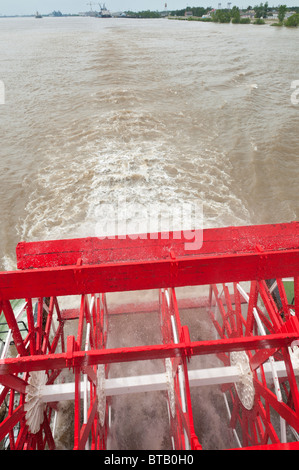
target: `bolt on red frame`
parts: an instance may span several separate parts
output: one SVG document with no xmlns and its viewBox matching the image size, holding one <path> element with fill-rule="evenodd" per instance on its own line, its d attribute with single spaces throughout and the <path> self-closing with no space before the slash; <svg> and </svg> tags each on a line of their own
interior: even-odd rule
<svg viewBox="0 0 299 470">
<path fill-rule="evenodd" d="M 106 449 L 111 421 L 111 397 L 115 394 L 164 390 L 167 397 L 170 435 L 173 449 L 201 449 L 195 430 L 190 388 L 208 384 L 221 385 L 228 414 L 228 426 L 232 428 L 239 447 L 266 448 L 299 448 L 299 396 L 296 378 L 299 372 L 298 346 L 299 342 L 299 223 L 203 230 L 203 247 L 198 251 L 185 251 L 184 238 L 176 233 L 151 235 L 101 240 L 96 238 L 29 243 L 20 243 L 17 248 L 18 271 L 0 273 L 0 311 L 4 314 L 9 330 L 1 353 L 0 368 L 0 407 L 5 410 L 0 427 L 1 448 L 20 449 L 55 449 L 56 415 L 59 401 L 72 399 L 74 403 L 74 449 Z M 160 313 L 162 344 L 121 348 L 107 348 L 108 324 L 111 313 L 105 294 L 113 292 L 138 291 L 158 288 L 159 296 L 156 303 Z M 209 297 L 199 300 L 208 310 L 218 336 L 216 340 L 191 341 L 188 327 L 181 324 L 180 309 L 184 302 L 177 299 L 175 288 L 185 286 L 199 286 L 210 285 Z M 108 377 L 110 364 L 161 358 L 165 366 L 165 373 L 118 379 Z M 188 362 L 191 357 L 216 353 L 224 367 L 205 370 L 188 370 Z M 60 375 L 65 368 L 73 371 L 74 383 L 60 383 Z M 289 302 L 284 283 L 286 278 L 293 282 L 294 302 Z M 78 319 L 76 335 L 66 335 L 66 326 L 71 319 Z M 63 303 L 71 295 L 81 299 L 77 306 L 64 308 Z M 25 313 L 28 331 L 26 335 L 21 331 L 18 320 Z M 24 299 L 17 311 L 12 307 L 14 299 Z M 11 356 L 11 339 L 15 348 L 15 356 Z M 189 308 L 194 304 L 194 299 L 189 299 Z"/>
</svg>

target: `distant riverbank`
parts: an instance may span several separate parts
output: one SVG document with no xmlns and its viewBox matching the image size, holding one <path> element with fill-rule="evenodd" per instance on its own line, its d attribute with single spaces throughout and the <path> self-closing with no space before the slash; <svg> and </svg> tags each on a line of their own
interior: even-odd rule
<svg viewBox="0 0 299 470">
<path fill-rule="evenodd" d="M 271 18 L 252 18 L 246 17 L 242 18 L 234 24 L 243 24 L 264 25 L 281 27 L 284 26 L 295 27 L 299 25 L 299 15 L 297 14 L 293 17 L 298 17 L 298 21 L 288 24 L 288 19 L 283 23 L 279 23 L 277 19 Z M 225 23 L 230 24 L 235 22 L 230 19 L 229 21 L 216 21 L 209 17 L 204 18 L 198 17 L 188 16 L 190 17 L 184 17 L 168 16 L 168 20 L 191 21 L 205 22 L 216 23 L 220 23 L 224 24 Z"/>
</svg>

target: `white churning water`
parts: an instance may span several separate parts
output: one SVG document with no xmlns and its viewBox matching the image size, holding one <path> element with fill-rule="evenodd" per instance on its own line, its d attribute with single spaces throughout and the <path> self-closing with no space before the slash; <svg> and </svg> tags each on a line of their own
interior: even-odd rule
<svg viewBox="0 0 299 470">
<path fill-rule="evenodd" d="M 94 236 L 101 225 L 105 226 L 111 214 L 102 210 L 104 204 L 127 203 L 175 207 L 185 201 L 203 205 L 204 227 L 285 222 L 298 219 L 298 165 L 299 143 L 298 126 L 299 106 L 291 102 L 292 83 L 299 79 L 298 30 L 248 25 L 218 25 L 207 23 L 160 20 L 139 20 L 113 19 L 105 21 L 92 18 L 44 18 L 41 22 L 34 19 L 0 19 L 0 79 L 5 85 L 5 105 L 0 105 L 1 158 L 0 185 L 0 262 L 2 270 L 15 268 L 15 246 L 21 240 L 32 240 Z M 128 448 L 150 444 L 158 448 L 170 446 L 163 422 L 157 422 L 157 416 L 165 418 L 165 396 L 144 399 L 131 397 L 123 404 L 120 397 L 113 419 L 112 445 Z M 197 432 L 205 448 L 220 448 L 232 445 L 229 435 L 222 429 L 219 392 L 201 389 L 199 396 L 192 390 L 194 400 L 205 405 L 196 409 Z M 132 339 L 140 340 L 136 321 L 134 330 L 122 320 L 122 326 L 115 324 L 115 341 L 119 343 L 127 327 Z M 201 311 L 197 327 L 199 332 L 209 328 Z M 68 418 L 61 423 L 61 442 L 65 428 Z M 151 335 L 144 341 L 153 341 Z M 150 364 L 148 374 L 154 366 Z"/>
</svg>

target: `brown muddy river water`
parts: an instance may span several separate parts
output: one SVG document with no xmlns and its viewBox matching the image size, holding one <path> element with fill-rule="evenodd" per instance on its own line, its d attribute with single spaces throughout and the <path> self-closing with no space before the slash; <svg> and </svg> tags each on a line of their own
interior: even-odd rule
<svg viewBox="0 0 299 470">
<path fill-rule="evenodd" d="M 172 208 L 185 203 L 202 204 L 204 227 L 289 222 L 299 218 L 298 188 L 299 122 L 299 65 L 298 55 L 299 30 L 250 25 L 232 25 L 181 21 L 78 18 L 44 18 L 40 20 L 20 19 L 0 19 L 0 79 L 5 87 L 5 104 L 0 104 L 0 214 L 0 270 L 15 269 L 15 246 L 20 241 L 96 236 L 110 221 L 109 209 L 118 203 L 159 209 L 163 203 Z M 119 397 L 112 419 L 111 448 L 145 448 L 149 443 L 156 448 L 167 448 L 170 444 L 163 423 L 164 399 L 132 396 L 124 402 Z M 200 398 L 194 394 L 194 400 L 203 404 L 195 413 L 196 422 L 202 423 L 208 431 L 197 428 L 199 439 L 206 448 L 222 448 L 235 445 L 224 429 L 217 391 L 202 390 Z M 135 336 L 125 321 L 115 319 L 111 326 L 117 342 L 120 331 Z M 198 326 L 199 331 L 210 329 L 202 313 Z M 151 330 L 151 317 L 142 326 L 142 335 Z M 60 448 L 70 446 L 61 431 Z M 123 213 L 123 222 L 132 215 Z M 150 334 L 144 341 L 151 344 Z"/>
</svg>

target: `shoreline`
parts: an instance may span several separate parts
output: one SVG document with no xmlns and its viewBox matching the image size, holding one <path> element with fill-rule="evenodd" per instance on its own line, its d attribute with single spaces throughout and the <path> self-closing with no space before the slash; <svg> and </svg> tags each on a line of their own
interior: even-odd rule
<svg viewBox="0 0 299 470">
<path fill-rule="evenodd" d="M 243 22 L 233 23 L 233 21 L 228 22 L 224 21 L 223 22 L 215 21 L 211 18 L 205 18 L 192 16 L 187 17 L 181 16 L 182 17 L 174 16 L 166 16 L 158 18 L 149 18 L 128 16 L 126 17 L 115 16 L 107 19 L 118 19 L 125 20 L 123 19 L 150 20 L 150 19 L 157 20 L 169 20 L 197 22 L 207 23 L 222 24 L 229 24 L 252 25 L 270 26 L 294 28 L 296 26 L 288 26 L 283 23 L 279 25 L 278 19 L 274 19 L 266 18 L 262 19 L 265 23 L 255 23 L 258 18 L 249 18 L 250 22 Z M 22 15 L 18 16 L 0 16 L 0 19 L 33 19 L 36 17 L 33 15 Z M 101 19 L 101 18 L 89 16 L 77 15 L 64 15 L 58 18 L 90 18 Z M 47 18 L 55 18 L 54 16 L 46 15 L 41 18 L 49 19 Z M 247 17 L 240 19 L 247 19 Z"/>
<path fill-rule="evenodd" d="M 228 22 L 225 22 L 213 21 L 212 18 L 190 17 L 178 17 L 170 16 L 166 19 L 172 20 L 196 22 L 222 24 L 251 25 L 272 26 L 283 27 L 283 26 L 287 27 L 291 27 L 283 24 L 279 24 L 278 19 L 268 18 L 263 18 L 264 23 L 256 23 L 254 22 L 259 19 L 255 18 L 249 18 L 251 22 L 247 22 L 241 23 L 243 22 L 233 23 L 232 21 Z M 244 18 L 240 18 L 242 19 L 246 19 L 246 17 Z"/>
</svg>

